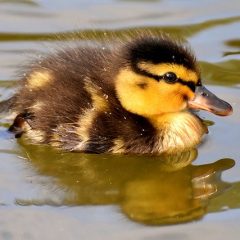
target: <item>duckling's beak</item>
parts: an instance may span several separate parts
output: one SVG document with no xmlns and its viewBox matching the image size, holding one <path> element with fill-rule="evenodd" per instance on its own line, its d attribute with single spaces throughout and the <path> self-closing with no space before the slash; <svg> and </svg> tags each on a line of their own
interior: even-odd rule
<svg viewBox="0 0 240 240">
<path fill-rule="evenodd" d="M 232 112 L 233 111 L 231 105 L 228 103 L 219 98 L 208 90 L 203 86 L 197 86 L 195 92 L 195 96 L 193 100 L 188 101 L 188 104 L 189 108 L 194 109 L 205 110 L 213 113 L 217 115 L 224 116 L 230 115 Z"/>
</svg>

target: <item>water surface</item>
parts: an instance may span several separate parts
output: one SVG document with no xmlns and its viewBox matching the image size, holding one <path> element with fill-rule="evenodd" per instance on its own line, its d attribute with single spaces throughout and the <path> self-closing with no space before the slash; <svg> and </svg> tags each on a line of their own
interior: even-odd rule
<svg viewBox="0 0 240 240">
<path fill-rule="evenodd" d="M 59 153 L 47 147 L 28 146 L 22 141 L 17 141 L 6 131 L 7 121 L 1 118 L 0 132 L 0 239 L 154 239 L 235 239 L 239 238 L 240 204 L 239 142 L 240 128 L 240 89 L 240 34 L 240 4 L 238 0 L 189 1 L 165 0 L 139 1 L 129 0 L 75 1 L 59 1 L 35 0 L 8 1 L 0 0 L 0 100 L 5 99 L 13 93 L 19 76 L 18 71 L 21 65 L 29 59 L 50 51 L 73 40 L 81 42 L 111 37 L 113 33 L 119 37 L 136 29 L 140 31 L 150 30 L 156 33 L 165 31 L 187 39 L 192 46 L 200 62 L 204 81 L 212 91 L 232 104 L 234 108 L 234 115 L 224 118 L 201 112 L 200 116 L 210 123 L 209 133 L 197 150 L 169 157 L 93 155 L 81 154 L 67 154 Z"/>
</svg>

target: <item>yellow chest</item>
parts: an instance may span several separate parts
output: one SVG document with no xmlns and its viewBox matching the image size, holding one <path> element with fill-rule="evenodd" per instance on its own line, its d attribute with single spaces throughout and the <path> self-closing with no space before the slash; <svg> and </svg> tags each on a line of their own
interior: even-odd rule
<svg viewBox="0 0 240 240">
<path fill-rule="evenodd" d="M 199 118 L 192 114 L 188 112 L 183 112 L 179 113 L 171 113 L 165 114 L 158 116 L 152 117 L 150 120 L 153 125 L 158 130 L 159 140 L 156 147 L 159 151 L 171 153 L 188 149 L 193 148 L 198 144 L 199 144 L 204 134 L 207 133 L 207 128 Z"/>
</svg>

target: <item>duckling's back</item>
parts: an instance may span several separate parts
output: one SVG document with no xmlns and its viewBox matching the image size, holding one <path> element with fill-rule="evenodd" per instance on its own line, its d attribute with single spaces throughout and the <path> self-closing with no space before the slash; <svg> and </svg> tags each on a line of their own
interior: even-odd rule
<svg viewBox="0 0 240 240">
<path fill-rule="evenodd" d="M 24 136 L 30 142 L 36 144 L 43 143 L 52 145 L 60 149 L 71 151 L 89 152 L 100 153 L 105 152 L 124 153 L 129 152 L 134 153 L 149 153 L 153 151 L 154 142 L 153 138 L 155 130 L 148 121 L 144 118 L 131 113 L 123 109 L 116 96 L 114 85 L 114 77 L 118 68 L 114 65 L 115 54 L 109 49 L 105 48 L 80 47 L 61 51 L 33 64 L 22 79 L 20 88 L 17 94 L 14 96 L 13 109 L 17 116 L 13 124 L 10 128 L 10 131 L 14 132 L 16 137 Z"/>
</svg>

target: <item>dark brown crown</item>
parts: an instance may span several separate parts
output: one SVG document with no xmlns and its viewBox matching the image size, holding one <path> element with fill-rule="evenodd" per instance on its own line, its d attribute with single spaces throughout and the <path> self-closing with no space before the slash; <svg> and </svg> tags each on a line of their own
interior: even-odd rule
<svg viewBox="0 0 240 240">
<path fill-rule="evenodd" d="M 148 36 L 140 37 L 130 43 L 127 48 L 127 61 L 133 65 L 135 65 L 140 62 L 149 62 L 154 64 L 163 63 L 177 64 L 182 65 L 191 70 L 197 71 L 196 60 L 194 55 L 186 44 L 179 42 L 173 40 L 169 37 L 165 35 L 161 35 L 159 36 Z"/>
</svg>

